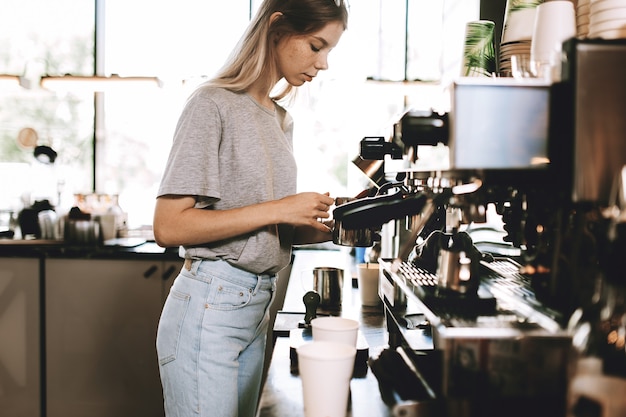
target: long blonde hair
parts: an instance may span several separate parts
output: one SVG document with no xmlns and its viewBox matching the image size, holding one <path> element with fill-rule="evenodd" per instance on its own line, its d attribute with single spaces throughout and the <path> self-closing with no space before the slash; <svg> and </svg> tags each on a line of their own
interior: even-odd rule
<svg viewBox="0 0 626 417">
<path fill-rule="evenodd" d="M 273 35 L 279 33 L 283 36 L 304 35 L 315 32 L 323 28 L 327 23 L 338 21 L 347 29 L 348 12 L 343 0 L 265 0 L 260 7 L 241 38 L 224 65 L 207 84 L 223 87 L 236 92 L 244 92 L 255 82 L 264 75 L 276 73 L 274 51 Z M 287 83 L 271 98 L 279 100 L 287 96 L 292 91 L 292 86 Z M 271 22 L 271 16 L 277 11 L 283 15 Z"/>
</svg>

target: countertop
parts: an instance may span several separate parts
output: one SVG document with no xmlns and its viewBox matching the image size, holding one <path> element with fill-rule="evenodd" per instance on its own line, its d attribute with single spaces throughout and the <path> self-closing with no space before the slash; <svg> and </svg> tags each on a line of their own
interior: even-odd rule
<svg viewBox="0 0 626 417">
<path fill-rule="evenodd" d="M 164 248 L 157 245 L 154 241 L 132 237 L 115 239 L 97 244 L 83 244 L 69 243 L 62 240 L 54 240 L 32 239 L 25 240 L 15 239 L 0 239 L 0 257 L 39 257 L 113 259 L 144 259 L 153 258 L 179 260 L 178 248 Z"/>
<path fill-rule="evenodd" d="M 282 311 L 278 313 L 274 327 L 275 345 L 266 381 L 261 396 L 257 417 L 304 417 L 301 380 L 296 372 L 292 374 L 290 354 L 291 345 L 288 328 L 297 328 L 298 321 L 304 317 L 305 308 L 301 298 L 312 286 L 312 268 L 319 266 L 330 266 L 343 268 L 345 273 L 341 309 L 333 311 L 318 310 L 318 315 L 328 314 L 357 319 L 361 324 L 360 331 L 366 342 L 369 356 L 374 357 L 387 346 L 387 335 L 382 307 L 362 307 L 358 289 L 354 286 L 355 270 L 354 260 L 344 248 L 340 250 L 296 250 Z M 392 415 L 389 409 L 382 400 L 377 380 L 368 368 L 352 378 L 350 386 L 351 392 L 347 417 L 387 417 Z"/>
</svg>

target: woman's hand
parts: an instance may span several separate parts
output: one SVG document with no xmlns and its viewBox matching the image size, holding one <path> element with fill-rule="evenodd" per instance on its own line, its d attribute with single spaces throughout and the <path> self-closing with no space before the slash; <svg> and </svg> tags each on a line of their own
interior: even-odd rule
<svg viewBox="0 0 626 417">
<path fill-rule="evenodd" d="M 334 199 L 329 197 L 329 193 L 305 192 L 286 197 L 277 201 L 279 207 L 280 213 L 278 213 L 281 223 L 285 223 L 297 226 L 308 226 L 323 232 L 327 233 L 332 229 L 322 221 L 330 217 L 329 209 L 334 203 Z"/>
<path fill-rule="evenodd" d="M 304 193 L 291 196 L 286 198 L 287 202 L 298 199 L 303 204 L 302 223 L 295 224 L 294 245 L 318 243 L 326 242 L 332 240 L 332 232 L 334 228 L 334 220 L 330 219 L 329 209 L 334 203 L 334 199 L 330 198 L 328 193 L 323 194 L 313 193 Z M 307 211 L 305 207 L 310 207 L 311 202 L 316 203 L 312 210 Z M 292 211 L 293 216 L 298 213 Z"/>
</svg>

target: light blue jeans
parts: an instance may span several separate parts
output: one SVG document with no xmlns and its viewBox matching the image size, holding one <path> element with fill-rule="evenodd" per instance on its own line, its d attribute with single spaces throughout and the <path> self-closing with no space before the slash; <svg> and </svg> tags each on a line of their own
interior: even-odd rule
<svg viewBox="0 0 626 417">
<path fill-rule="evenodd" d="M 254 417 L 260 390 L 269 316 L 269 306 L 275 294 L 276 275 L 256 275 L 236 268 L 223 261 L 194 260 L 189 270 L 183 267 L 173 284 L 164 306 L 158 328 L 156 345 L 164 397 L 166 417 Z"/>
</svg>

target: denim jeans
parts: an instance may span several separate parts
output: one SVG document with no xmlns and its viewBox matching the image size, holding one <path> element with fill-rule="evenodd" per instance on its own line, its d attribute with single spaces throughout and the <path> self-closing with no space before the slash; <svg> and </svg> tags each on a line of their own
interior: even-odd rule
<svg viewBox="0 0 626 417">
<path fill-rule="evenodd" d="M 223 261 L 193 260 L 189 270 L 184 266 L 173 284 L 164 306 L 157 331 L 156 345 L 164 397 L 166 417 L 254 417 L 260 390 L 269 316 L 269 306 L 275 294 L 276 275 L 256 275 L 236 268 Z"/>
</svg>

